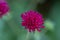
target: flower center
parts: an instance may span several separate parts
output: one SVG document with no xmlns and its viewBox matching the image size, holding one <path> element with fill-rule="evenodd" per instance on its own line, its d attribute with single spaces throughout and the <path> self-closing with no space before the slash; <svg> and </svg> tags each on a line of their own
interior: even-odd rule
<svg viewBox="0 0 60 40">
<path fill-rule="evenodd" d="M 29 26 L 34 26 L 35 24 L 35 19 L 33 19 L 33 20 L 29 18 L 29 20 L 27 24 Z"/>
</svg>

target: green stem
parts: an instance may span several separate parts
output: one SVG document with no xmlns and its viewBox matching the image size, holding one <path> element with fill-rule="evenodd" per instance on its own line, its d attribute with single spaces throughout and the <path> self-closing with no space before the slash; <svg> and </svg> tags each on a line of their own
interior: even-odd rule
<svg viewBox="0 0 60 40">
<path fill-rule="evenodd" d="M 30 40 L 29 39 L 30 34 L 28 30 L 26 37 L 26 40 Z"/>
</svg>

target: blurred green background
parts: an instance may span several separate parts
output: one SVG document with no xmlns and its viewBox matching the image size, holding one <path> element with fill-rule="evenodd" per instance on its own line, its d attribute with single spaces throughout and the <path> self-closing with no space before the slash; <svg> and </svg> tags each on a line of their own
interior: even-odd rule
<svg viewBox="0 0 60 40">
<path fill-rule="evenodd" d="M 60 40 L 60 0 L 7 0 L 8 3 L 10 7 L 10 10 L 7 15 L 3 16 L 2 20 L 1 18 L 0 21 L 0 40 Z M 21 19 L 20 15 L 21 13 L 26 11 L 29 10 L 31 9 L 35 10 L 43 14 L 43 16 L 45 20 L 44 24 L 45 28 L 40 30 L 43 30 L 40 32 L 34 31 L 36 32 L 30 32 L 32 33 L 28 32 L 25 28 L 24 30 L 24 27 L 21 26 Z"/>
</svg>

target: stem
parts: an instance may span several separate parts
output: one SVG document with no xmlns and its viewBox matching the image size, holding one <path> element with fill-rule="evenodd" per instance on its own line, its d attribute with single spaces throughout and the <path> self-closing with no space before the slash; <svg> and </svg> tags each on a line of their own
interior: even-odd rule
<svg viewBox="0 0 60 40">
<path fill-rule="evenodd" d="M 30 33 L 31 32 L 27 31 L 26 40 L 29 40 Z"/>
</svg>

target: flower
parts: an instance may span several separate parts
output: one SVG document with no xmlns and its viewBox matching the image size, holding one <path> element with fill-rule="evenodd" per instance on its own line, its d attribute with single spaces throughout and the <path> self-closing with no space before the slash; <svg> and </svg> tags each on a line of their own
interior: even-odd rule
<svg viewBox="0 0 60 40">
<path fill-rule="evenodd" d="M 0 0 L 0 18 L 9 11 L 9 7 L 6 1 L 5 0 L 1 1 L 3 0 Z"/>
<path fill-rule="evenodd" d="M 44 20 L 42 16 L 43 15 L 35 11 L 31 10 L 28 11 L 21 14 L 21 16 L 23 21 L 22 22 L 22 26 L 24 26 L 27 30 L 28 28 L 29 32 L 34 31 L 36 30 L 40 32 L 41 31 L 40 28 L 44 28 L 43 23 L 44 25 Z"/>
</svg>

